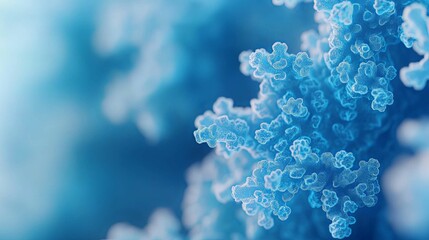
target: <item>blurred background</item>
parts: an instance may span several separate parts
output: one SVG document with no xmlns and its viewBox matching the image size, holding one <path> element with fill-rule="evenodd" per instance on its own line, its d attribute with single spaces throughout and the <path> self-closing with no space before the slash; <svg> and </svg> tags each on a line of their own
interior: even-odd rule
<svg viewBox="0 0 429 240">
<path fill-rule="evenodd" d="M 299 51 L 300 33 L 315 26 L 312 18 L 299 17 L 304 15 L 312 16 L 313 9 L 303 6 L 293 10 L 273 6 L 270 1 L 250 0 L 226 1 L 170 0 L 109 0 L 105 1 L 65 0 L 0 0 L 0 239 L 105 239 L 108 229 L 116 222 L 126 222 L 142 227 L 153 210 L 158 207 L 167 207 L 179 214 L 185 183 L 185 170 L 194 162 L 200 161 L 209 151 L 208 147 L 196 144 L 192 135 L 194 118 L 207 110 L 219 96 L 233 97 L 238 105 L 247 105 L 248 101 L 257 94 L 258 84 L 240 74 L 238 56 L 244 49 L 269 48 L 274 41 L 287 41 L 292 52 Z"/>
</svg>

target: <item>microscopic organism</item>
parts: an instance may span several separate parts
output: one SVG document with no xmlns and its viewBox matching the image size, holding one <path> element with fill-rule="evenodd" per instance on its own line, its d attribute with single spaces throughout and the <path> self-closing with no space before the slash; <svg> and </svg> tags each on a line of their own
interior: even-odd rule
<svg viewBox="0 0 429 240">
<path fill-rule="evenodd" d="M 191 239 L 224 238 L 247 239 L 320 239 L 353 237 L 352 227 L 358 225 L 359 212 L 374 208 L 377 204 L 381 190 L 378 179 L 390 162 L 384 157 L 379 160 L 367 156 L 387 144 L 379 141 L 405 112 L 406 99 L 399 99 L 399 104 L 395 106 L 395 93 L 401 80 L 407 86 L 419 91 L 424 88 L 429 74 L 425 67 L 427 30 L 426 2 L 377 0 L 364 1 L 314 0 L 315 20 L 319 27 L 302 33 L 301 51 L 293 53 L 285 42 L 275 42 L 270 50 L 262 49 L 244 51 L 239 55 L 241 72 L 259 84 L 259 94 L 246 106 L 234 106 L 233 99 L 221 97 L 215 102 L 212 110 L 196 118 L 194 135 L 197 143 L 205 143 L 214 150 L 201 164 L 193 167 L 188 174 L 188 187 L 184 199 L 184 224 Z M 399 56 L 398 50 L 412 52 L 409 48 L 424 56 L 420 63 L 410 63 L 410 59 Z M 303 1 L 273 0 L 273 4 L 293 7 Z M 421 138 L 409 137 L 409 141 L 422 145 L 428 144 Z M 389 110 L 394 106 L 401 111 Z"/>
<path fill-rule="evenodd" d="M 273 215 L 285 222 L 295 207 L 290 203 L 296 195 L 306 194 L 311 208 L 322 208 L 330 222 L 329 230 L 333 237 L 340 239 L 352 235 L 350 226 L 357 221 L 352 215 L 362 207 L 373 207 L 377 202 L 377 195 L 380 191 L 378 180 L 380 162 L 372 158 L 367 161 L 356 161 L 375 141 L 385 130 L 386 110 L 394 102 L 391 81 L 396 80 L 397 72 L 392 56 L 394 47 L 400 44 L 420 50 L 424 40 L 413 28 L 411 17 L 403 23 L 401 16 L 405 3 L 389 1 L 315 1 L 314 6 L 319 27 L 317 32 L 310 30 L 302 35 L 302 51 L 295 54 L 289 53 L 287 44 L 278 42 L 274 43 L 270 52 L 264 49 L 245 52 L 240 56 L 242 72 L 260 83 L 258 97 L 252 100 L 248 108 L 235 108 L 231 99 L 220 98 L 215 104 L 212 111 L 207 112 L 196 120 L 195 138 L 198 143 L 206 143 L 227 158 L 236 152 L 245 149 L 263 160 L 259 162 L 245 182 L 232 187 L 232 195 L 235 200 L 242 203 L 243 210 L 250 216 L 258 216 L 258 224 L 268 230 L 274 226 Z M 295 6 L 294 1 L 285 1 L 287 6 Z"/>
</svg>

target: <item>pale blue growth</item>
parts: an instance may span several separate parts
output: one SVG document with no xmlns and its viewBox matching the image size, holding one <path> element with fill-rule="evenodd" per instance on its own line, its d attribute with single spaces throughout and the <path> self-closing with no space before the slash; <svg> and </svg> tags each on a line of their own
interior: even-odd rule
<svg viewBox="0 0 429 240">
<path fill-rule="evenodd" d="M 303 105 L 303 100 L 302 98 L 298 98 L 296 99 L 292 97 L 291 97 L 286 100 L 283 98 L 278 101 L 279 106 L 285 114 L 291 116 L 295 117 L 300 118 L 306 117 L 308 114 L 308 109 L 307 107 Z"/>
<path fill-rule="evenodd" d="M 426 54 L 426 8 L 413 6 L 421 12 L 412 18 L 404 13 L 404 24 L 401 16 L 404 8 L 411 1 L 394 1 L 382 0 L 366 1 L 314 0 L 315 20 L 319 25 L 317 31 L 311 30 L 302 34 L 302 51 L 295 54 L 288 52 L 287 44 L 279 42 L 274 43 L 271 50 L 261 49 L 243 52 L 239 57 L 243 74 L 252 78 L 260 85 L 258 96 L 250 101 L 248 107 L 235 107 L 232 99 L 220 97 L 215 103 L 212 111 L 207 111 L 195 120 L 196 130 L 194 134 L 197 143 L 206 143 L 215 150 L 199 165 L 193 166 L 188 173 L 188 184 L 183 203 L 183 223 L 190 239 L 322 239 L 330 237 L 341 239 L 351 236 L 359 209 L 376 206 L 380 189 L 379 181 L 380 163 L 377 159 L 360 160 L 383 132 L 388 107 L 394 103 L 391 81 L 395 81 L 397 74 L 392 58 L 391 47 L 403 42 L 408 47 L 413 46 L 420 54 Z M 402 77 L 414 78 L 413 86 L 421 85 L 426 69 L 411 66 L 400 71 Z M 301 1 L 274 0 L 273 4 L 293 7 Z M 423 145 L 418 141 L 411 140 L 412 144 Z"/>
<path fill-rule="evenodd" d="M 244 184 L 233 187 L 233 196 L 235 200 L 243 202 L 243 209 L 250 215 L 258 215 L 259 224 L 268 229 L 272 227 L 273 221 L 271 214 L 275 215 L 281 220 L 286 220 L 293 210 L 293 205 L 289 206 L 288 202 L 303 191 L 309 191 L 311 197 L 308 202 L 315 208 L 322 208 L 328 218 L 333 222 L 330 227 L 331 235 L 336 238 L 341 238 L 349 236 L 351 231 L 349 226 L 356 221 L 349 214 L 356 212 L 357 208 L 365 206 L 370 207 L 374 206 L 377 200 L 376 194 L 380 191 L 377 179 L 379 164 L 377 160 L 371 159 L 366 162 L 362 160 L 359 164 L 359 169 L 351 170 L 344 167 L 336 167 L 337 162 L 345 161 L 342 158 L 338 159 L 329 153 L 325 153 L 320 156 L 315 155 L 315 159 L 302 163 L 295 159 L 289 165 L 275 161 L 262 161 L 253 172 L 252 176 L 248 178 Z M 348 223 L 343 225 L 335 224 L 341 219 Z M 326 182 L 333 178 L 333 183 Z M 335 154 L 339 157 L 343 152 Z M 346 156 L 350 158 L 354 160 L 354 156 Z"/>
<path fill-rule="evenodd" d="M 196 125 L 208 126 L 200 131 L 194 133 L 195 138 L 198 143 L 207 142 L 210 147 L 214 147 L 219 144 L 225 147 L 221 149 L 228 155 L 229 151 L 237 150 L 241 147 L 247 144 L 247 139 L 243 138 L 249 133 L 249 127 L 246 121 L 242 119 L 230 119 L 237 114 L 237 116 L 242 114 L 246 115 L 251 113 L 249 110 L 233 109 L 232 102 L 230 99 L 223 98 L 219 98 L 213 108 L 215 112 L 207 112 L 203 115 L 199 116 L 195 121 Z M 222 115 L 222 118 L 215 118 L 216 114 Z"/>
<path fill-rule="evenodd" d="M 227 159 L 235 152 L 245 149 L 254 155 L 263 158 L 244 181 L 232 187 L 232 196 L 237 202 L 241 202 L 243 210 L 249 215 L 257 217 L 259 225 L 267 229 L 275 228 L 276 220 L 289 221 L 298 207 L 294 199 L 303 195 L 308 196 L 309 207 L 322 209 L 331 223 L 328 228 L 332 237 L 341 239 L 352 235 L 350 226 L 357 221 L 353 216 L 361 207 L 373 207 L 377 202 L 377 195 L 380 191 L 378 180 L 380 163 L 372 158 L 367 161 L 357 161 L 360 155 L 369 148 L 383 131 L 383 123 L 386 116 L 385 111 L 394 101 L 391 83 L 396 77 L 397 72 L 391 57 L 390 47 L 398 44 L 405 39 L 401 16 L 404 6 L 409 2 L 379 1 L 332 1 L 316 0 L 314 6 L 317 12 L 316 21 L 319 25 L 318 31 L 310 30 L 302 35 L 302 52 L 290 54 L 286 43 L 274 43 L 271 52 L 264 49 L 243 52 L 240 56 L 242 72 L 259 82 L 260 86 L 258 97 L 250 101 L 250 108 L 234 108 L 231 99 L 221 98 L 215 103 L 213 111 L 209 111 L 195 121 L 197 129 L 194 133 L 198 143 L 206 142 Z M 416 41 L 408 37 L 408 43 Z"/>
<path fill-rule="evenodd" d="M 331 19 L 333 23 L 338 24 L 351 25 L 353 20 L 353 8 L 354 8 L 352 3 L 348 1 L 344 1 L 333 6 L 332 12 L 330 16 Z"/>
<path fill-rule="evenodd" d="M 270 239 L 328 239 L 327 229 L 319 224 L 325 220 L 322 212 L 313 212 L 309 207 L 298 204 L 293 210 L 299 214 L 291 217 L 293 221 L 288 224 L 282 224 L 274 227 L 268 231 L 257 225 L 264 221 L 274 223 L 276 219 L 270 218 L 262 219 L 257 216 L 248 216 L 242 209 L 241 205 L 235 202 L 232 197 L 232 186 L 245 181 L 247 176 L 251 175 L 255 165 L 260 164 L 261 158 L 257 158 L 244 149 L 227 158 L 214 153 L 209 154 L 200 164 L 192 165 L 187 174 L 187 180 L 188 186 L 185 192 L 183 203 L 183 223 L 188 233 L 187 238 L 194 240 L 219 239 L 232 239 L 236 240 L 253 239 L 265 240 Z M 280 220 L 284 220 L 290 216 L 292 210 L 286 206 L 279 206 L 277 213 Z M 273 187 L 279 179 L 281 171 L 273 171 L 270 176 L 265 176 L 267 183 L 273 183 Z M 267 199 L 262 191 L 255 191 L 254 196 L 262 202 Z M 294 200 L 298 203 L 306 200 L 304 196 L 297 196 Z M 295 177 L 301 178 L 304 174 L 296 168 Z"/>
<path fill-rule="evenodd" d="M 343 150 L 338 152 L 337 152 L 335 156 L 334 166 L 337 168 L 342 168 L 348 169 L 352 168 L 355 160 L 355 158 L 352 153 L 347 153 L 347 152 Z"/>
<path fill-rule="evenodd" d="M 407 37 L 412 39 L 413 45 L 414 50 L 421 55 L 425 54 L 429 52 L 429 33 L 427 28 L 428 26 L 427 7 L 421 4 L 415 3 L 408 6 L 404 9 L 402 17 L 404 22 L 402 25 L 403 30 L 403 34 Z"/>
<path fill-rule="evenodd" d="M 331 29 L 325 36 L 319 36 L 327 39 L 330 48 L 327 53 L 323 54 L 326 63 L 331 72 L 331 80 L 334 85 L 345 84 L 348 94 L 354 98 L 364 97 L 373 100 L 372 107 L 374 110 L 385 111 L 385 106 L 393 104 L 393 95 L 390 91 L 389 82 L 393 80 L 396 76 L 396 71 L 388 56 L 387 47 L 398 42 L 399 31 L 398 28 L 400 19 L 396 16 L 395 3 L 390 1 L 376 1 L 371 4 L 370 0 L 366 6 L 362 6 L 360 1 L 315 1 L 315 8 L 325 15 L 325 25 Z M 383 100 L 377 99 L 379 93 L 384 98 Z M 374 89 L 377 89 L 377 95 L 372 94 Z M 304 49 L 311 52 L 311 48 L 305 47 Z M 302 37 L 309 38 L 308 34 Z"/>
<path fill-rule="evenodd" d="M 249 60 L 248 65 L 241 63 L 245 74 L 249 74 L 260 83 L 259 97 L 251 101 L 252 108 L 234 108 L 231 99 L 221 98 L 214 104 L 213 111 L 209 111 L 197 118 L 195 136 L 198 143 L 205 142 L 216 149 L 218 153 L 229 159 L 234 152 L 245 150 L 266 160 L 260 161 L 249 177 L 242 183 L 232 187 L 232 195 L 235 200 L 242 203 L 243 210 L 249 215 L 257 217 L 259 225 L 269 230 L 276 224 L 273 215 L 282 221 L 287 220 L 293 212 L 294 204 L 288 205 L 295 197 L 309 192 L 309 204 L 315 208 L 322 208 L 332 222 L 329 228 L 333 237 L 344 238 L 351 234 L 350 225 L 355 223 L 355 218 L 349 215 L 357 211 L 358 207 L 371 207 L 376 204 L 379 187 L 377 178 L 379 165 L 378 160 L 361 161 L 358 168 L 353 154 L 342 149 L 349 148 L 354 149 L 358 153 L 367 147 L 369 143 L 358 139 L 372 139 L 378 135 L 381 121 L 384 115 L 381 111 L 375 111 L 368 106 L 368 99 L 353 97 L 348 94 L 346 86 L 333 84 L 329 78 L 324 76 L 329 72 L 322 69 L 327 65 L 317 66 L 306 53 L 293 54 L 287 53 L 287 45 L 282 43 L 274 43 L 272 53 L 262 49 L 241 55 L 241 60 Z M 373 100 L 382 107 L 387 105 L 385 98 L 378 96 Z M 388 71 L 381 65 L 376 71 L 388 76 Z M 352 147 L 352 143 L 362 142 L 357 148 Z M 335 149 L 334 154 L 329 153 L 330 149 Z M 365 73 L 371 76 L 371 72 Z"/>
<path fill-rule="evenodd" d="M 427 8 L 420 4 L 415 3 L 405 8 L 403 14 L 404 23 L 402 24 L 403 30 L 403 35 L 401 39 L 407 47 L 413 46 L 413 48 L 419 55 L 424 55 L 423 59 L 418 62 L 409 64 L 409 66 L 402 68 L 400 72 L 400 76 L 403 83 L 408 87 L 412 87 L 416 90 L 421 90 L 425 87 L 429 77 L 429 29 L 428 31 L 429 23 L 429 19 L 427 15 Z"/>
<path fill-rule="evenodd" d="M 371 91 L 371 95 L 375 98 L 374 99 L 371 104 L 371 107 L 375 110 L 381 111 L 381 112 L 385 111 L 387 105 L 389 105 L 393 104 L 393 96 L 392 92 L 386 91 L 380 88 L 376 88 Z"/>
<path fill-rule="evenodd" d="M 389 219 L 397 233 L 405 239 L 429 239 L 429 208 L 427 204 L 429 201 L 429 179 L 428 175 L 429 163 L 429 120 L 424 118 L 417 120 L 405 120 L 398 129 L 398 140 L 404 145 L 414 150 L 416 153 L 410 156 L 400 156 L 391 167 L 388 168 L 383 177 L 383 188 L 389 208 Z"/>
<path fill-rule="evenodd" d="M 395 3 L 394 1 L 384 0 L 375 0 L 373 6 L 377 15 L 387 17 L 389 17 L 395 13 Z"/>
<path fill-rule="evenodd" d="M 426 84 L 426 83 L 429 79 L 429 55 L 425 55 L 425 56 L 421 61 L 414 63 L 410 63 L 410 65 L 401 69 L 400 74 L 402 82 L 408 87 L 412 87 L 416 90 L 421 90 L 425 88 Z"/>
</svg>

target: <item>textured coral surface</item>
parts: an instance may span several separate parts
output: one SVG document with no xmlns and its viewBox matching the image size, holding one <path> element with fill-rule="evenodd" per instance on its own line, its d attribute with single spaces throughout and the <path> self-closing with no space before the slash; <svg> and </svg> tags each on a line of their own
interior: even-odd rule
<svg viewBox="0 0 429 240">
<path fill-rule="evenodd" d="M 416 92 L 424 89 L 429 76 L 427 60 L 429 55 L 427 3 L 423 1 L 390 1 L 386 0 L 350 1 L 314 0 L 314 18 L 318 26 L 301 34 L 301 52 L 290 52 L 287 43 L 275 42 L 271 48 L 245 51 L 239 55 L 241 72 L 259 84 L 258 95 L 245 106 L 236 107 L 232 98 L 219 97 L 212 109 L 196 118 L 194 135 L 197 143 L 205 143 L 214 150 L 203 162 L 192 167 L 188 173 L 188 186 L 183 203 L 183 216 L 184 230 L 180 236 L 192 239 L 302 239 L 385 238 L 391 229 L 383 218 L 386 210 L 379 179 L 390 166 L 396 153 L 402 151 L 392 133 L 403 119 L 428 113 L 427 95 Z M 420 181 L 418 177 L 403 181 L 403 186 L 393 179 L 398 175 L 404 178 L 410 173 L 397 173 L 396 166 L 386 176 L 388 196 L 395 196 L 411 185 L 416 185 L 413 181 Z M 404 130 L 401 139 L 414 145 L 427 147 L 429 136 L 426 125 Z M 273 0 L 273 4 L 292 8 L 301 3 L 311 8 L 311 1 Z M 416 196 L 418 191 L 411 191 L 399 201 L 399 206 L 412 204 L 406 196 Z M 398 216 L 406 210 L 397 207 L 398 218 L 407 221 L 407 216 Z M 424 55 L 420 62 L 413 62 L 417 55 Z M 367 226 L 375 219 L 379 219 L 377 226 Z M 428 214 L 423 213 L 420 219 L 427 219 Z"/>
</svg>

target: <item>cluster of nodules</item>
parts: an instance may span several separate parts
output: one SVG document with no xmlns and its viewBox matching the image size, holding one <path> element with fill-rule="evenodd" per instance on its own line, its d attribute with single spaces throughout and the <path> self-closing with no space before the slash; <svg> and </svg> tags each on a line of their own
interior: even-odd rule
<svg viewBox="0 0 429 240">
<path fill-rule="evenodd" d="M 417 52 L 425 55 L 425 35 L 420 32 L 427 34 L 425 8 L 421 5 L 404 6 L 404 2 L 382 1 L 365 1 L 365 5 L 358 1 L 315 1 L 316 19 L 319 23 L 319 31 L 310 31 L 303 34 L 302 52 L 295 54 L 288 53 L 287 44 L 275 42 L 270 53 L 264 49 L 241 53 L 241 71 L 261 83 L 258 98 L 252 100 L 249 108 L 232 108 L 232 100 L 222 98 L 217 101 L 212 112 L 207 112 L 196 120 L 195 136 L 198 143 L 206 142 L 225 158 L 229 158 L 232 153 L 245 150 L 262 159 L 255 166 L 251 175 L 243 178 L 243 182 L 232 187 L 232 195 L 235 201 L 241 203 L 243 209 L 248 215 L 257 217 L 257 224 L 267 229 L 272 229 L 276 218 L 285 222 L 294 211 L 294 197 L 303 194 L 308 196 L 308 204 L 313 208 L 322 208 L 330 222 L 329 230 L 333 238 L 349 237 L 351 233 L 350 225 L 357 221 L 352 215 L 361 207 L 375 206 L 380 188 L 377 179 L 380 163 L 374 159 L 358 162 L 354 159 L 367 149 L 384 130 L 385 111 L 393 102 L 393 91 L 390 82 L 396 78 L 397 72 L 391 57 L 395 52 L 389 50 L 398 43 L 409 47 L 414 46 Z M 424 63 L 410 73 L 409 67 L 402 70 L 401 75 L 413 76 L 424 73 Z M 410 11 L 419 11 L 420 15 L 409 14 Z M 275 1 L 280 5 L 289 1 Z M 404 22 L 401 16 L 405 8 Z M 295 5 L 296 1 L 290 1 L 290 5 Z"/>
<path fill-rule="evenodd" d="M 400 78 L 407 85 L 421 90 L 426 84 L 429 68 L 427 63 L 429 48 L 426 6 L 410 1 L 342 1 L 314 0 L 315 20 L 319 24 L 318 31 L 311 30 L 302 34 L 302 52 L 295 54 L 289 53 L 286 44 L 277 42 L 273 44 L 272 51 L 261 49 L 243 52 L 240 56 L 241 72 L 259 82 L 260 88 L 257 98 L 251 100 L 249 107 L 234 107 L 232 99 L 218 98 L 212 109 L 197 118 L 195 122 L 197 129 L 194 133 L 197 143 L 206 143 L 215 150 L 200 166 L 190 171 L 184 205 L 184 221 L 191 239 L 204 239 L 212 234 L 220 239 L 253 239 L 286 238 L 291 236 L 295 239 L 334 238 L 342 239 L 352 234 L 351 226 L 357 222 L 355 215 L 364 207 L 374 207 L 377 203 L 377 195 L 380 191 L 379 174 L 380 163 L 377 159 L 359 160 L 369 148 L 376 144 L 376 140 L 384 131 L 388 107 L 394 103 L 392 81 L 399 81 L 392 55 L 397 54 L 391 49 L 400 43 L 408 48 L 413 47 L 416 52 L 425 56 L 419 63 L 412 63 L 400 71 Z M 272 0 L 276 4 L 291 7 L 302 1 Z"/>
</svg>

